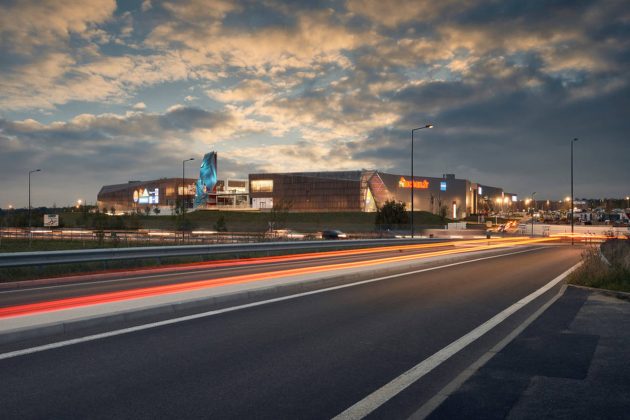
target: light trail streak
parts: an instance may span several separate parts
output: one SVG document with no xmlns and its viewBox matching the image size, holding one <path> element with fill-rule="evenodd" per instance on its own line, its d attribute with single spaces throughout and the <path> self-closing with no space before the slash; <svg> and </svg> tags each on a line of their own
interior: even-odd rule
<svg viewBox="0 0 630 420">
<path fill-rule="evenodd" d="M 0 319 L 5 318 L 30 315 L 45 312 L 63 310 L 92 305 L 135 299 L 139 299 L 167 294 L 171 294 L 230 285 L 254 282 L 278 278 L 285 278 L 299 275 L 331 272 L 336 270 L 347 269 L 414 260 L 446 255 L 456 254 L 521 245 L 527 245 L 552 241 L 557 238 L 542 238 L 538 239 L 518 238 L 506 241 L 483 241 L 487 243 L 468 248 L 441 250 L 420 254 L 404 255 L 380 258 L 366 261 L 359 261 L 324 265 L 320 266 L 289 269 L 272 272 L 239 275 L 220 278 L 141 288 L 70 298 L 0 308 Z"/>
<path fill-rule="evenodd" d="M 409 245 L 384 246 L 371 248 L 365 248 L 345 250 L 315 252 L 273 256 L 221 260 L 179 264 L 156 268 L 149 269 L 145 268 L 99 271 L 81 274 L 90 276 L 111 274 L 122 275 L 137 275 L 141 273 L 167 273 L 178 272 L 186 270 L 203 270 L 215 268 L 235 267 L 247 265 L 267 264 L 283 262 L 290 262 L 295 261 L 359 255 L 374 253 L 418 250 L 430 248 L 461 246 L 468 246 L 487 242 L 497 243 L 506 241 L 527 240 L 530 238 L 523 237 L 521 238 L 506 238 L 478 239 Z M 66 278 L 70 280 L 74 278 L 80 280 L 81 275 L 77 275 Z"/>
</svg>

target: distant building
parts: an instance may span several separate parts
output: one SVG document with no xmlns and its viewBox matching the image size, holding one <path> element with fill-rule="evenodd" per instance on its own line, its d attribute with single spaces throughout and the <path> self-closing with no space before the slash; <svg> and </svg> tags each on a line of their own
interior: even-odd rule
<svg viewBox="0 0 630 420">
<path fill-rule="evenodd" d="M 97 206 L 101 209 L 105 209 L 109 213 L 113 207 L 115 213 L 130 213 L 143 211 L 147 208 L 152 209 L 156 207 L 160 209 L 160 214 L 169 214 L 178 204 L 178 200 L 184 198 L 187 207 L 191 208 L 195 193 L 195 179 L 188 178 L 184 179 L 184 188 L 182 188 L 182 178 L 163 178 L 149 181 L 131 181 L 127 183 L 103 186 L 97 196 Z"/>
<path fill-rule="evenodd" d="M 280 205 L 294 211 L 360 211 L 369 212 L 374 211 L 389 199 L 406 203 L 407 210 L 411 208 L 411 178 L 406 175 L 390 174 L 374 170 L 354 171 L 307 172 L 285 173 L 261 173 L 249 175 L 249 189 L 252 207 L 260 209 L 271 209 L 275 205 Z M 440 178 L 415 176 L 413 180 L 414 198 L 414 210 L 439 213 L 442 208 L 448 218 L 460 219 L 474 213 L 482 213 L 502 206 L 506 208 L 516 202 L 516 195 L 506 195 L 501 188 L 488 186 L 457 178 L 452 174 L 447 174 Z"/>
</svg>

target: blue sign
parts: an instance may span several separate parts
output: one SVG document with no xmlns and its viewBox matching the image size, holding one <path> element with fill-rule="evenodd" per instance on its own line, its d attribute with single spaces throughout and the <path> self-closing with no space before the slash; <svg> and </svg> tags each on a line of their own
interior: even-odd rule
<svg viewBox="0 0 630 420">
<path fill-rule="evenodd" d="M 447 189 L 447 182 L 445 181 L 441 181 L 440 184 L 440 190 L 442 191 L 446 191 Z"/>
</svg>

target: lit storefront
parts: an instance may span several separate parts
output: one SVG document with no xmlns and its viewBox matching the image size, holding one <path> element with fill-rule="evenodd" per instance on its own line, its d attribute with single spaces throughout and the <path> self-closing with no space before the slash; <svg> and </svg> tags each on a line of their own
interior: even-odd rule
<svg viewBox="0 0 630 420">
<path fill-rule="evenodd" d="M 97 204 L 100 209 L 107 212 L 122 213 L 147 212 L 154 212 L 157 207 L 161 214 L 170 214 L 179 205 L 179 201 L 183 197 L 188 208 L 192 207 L 193 199 L 195 195 L 195 179 L 186 178 L 182 187 L 182 178 L 164 178 L 150 181 L 129 181 L 129 183 L 103 186 L 97 196 Z"/>
<path fill-rule="evenodd" d="M 276 205 L 295 211 L 374 211 L 386 201 L 391 200 L 403 202 L 410 208 L 412 183 L 414 191 L 414 208 L 419 211 L 426 211 L 438 214 L 442 211 L 450 218 L 459 219 L 471 214 L 486 212 L 497 207 L 492 201 L 497 197 L 507 197 L 501 188 L 482 185 L 463 179 L 457 179 L 453 174 L 447 174 L 440 178 L 432 177 L 416 177 L 412 180 L 409 176 L 386 173 L 374 170 L 344 171 L 320 172 L 250 174 L 249 179 L 252 208 L 269 209 Z"/>
</svg>

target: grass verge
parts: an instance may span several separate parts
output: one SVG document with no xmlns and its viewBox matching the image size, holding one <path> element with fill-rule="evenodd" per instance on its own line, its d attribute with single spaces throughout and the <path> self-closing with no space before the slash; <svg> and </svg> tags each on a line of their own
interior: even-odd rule
<svg viewBox="0 0 630 420">
<path fill-rule="evenodd" d="M 617 291 L 630 292 L 630 240 L 621 240 L 616 239 L 605 242 L 601 247 L 601 254 L 599 247 L 589 247 L 582 253 L 583 265 L 571 274 L 568 279 L 568 283 L 584 286 Z"/>
</svg>

